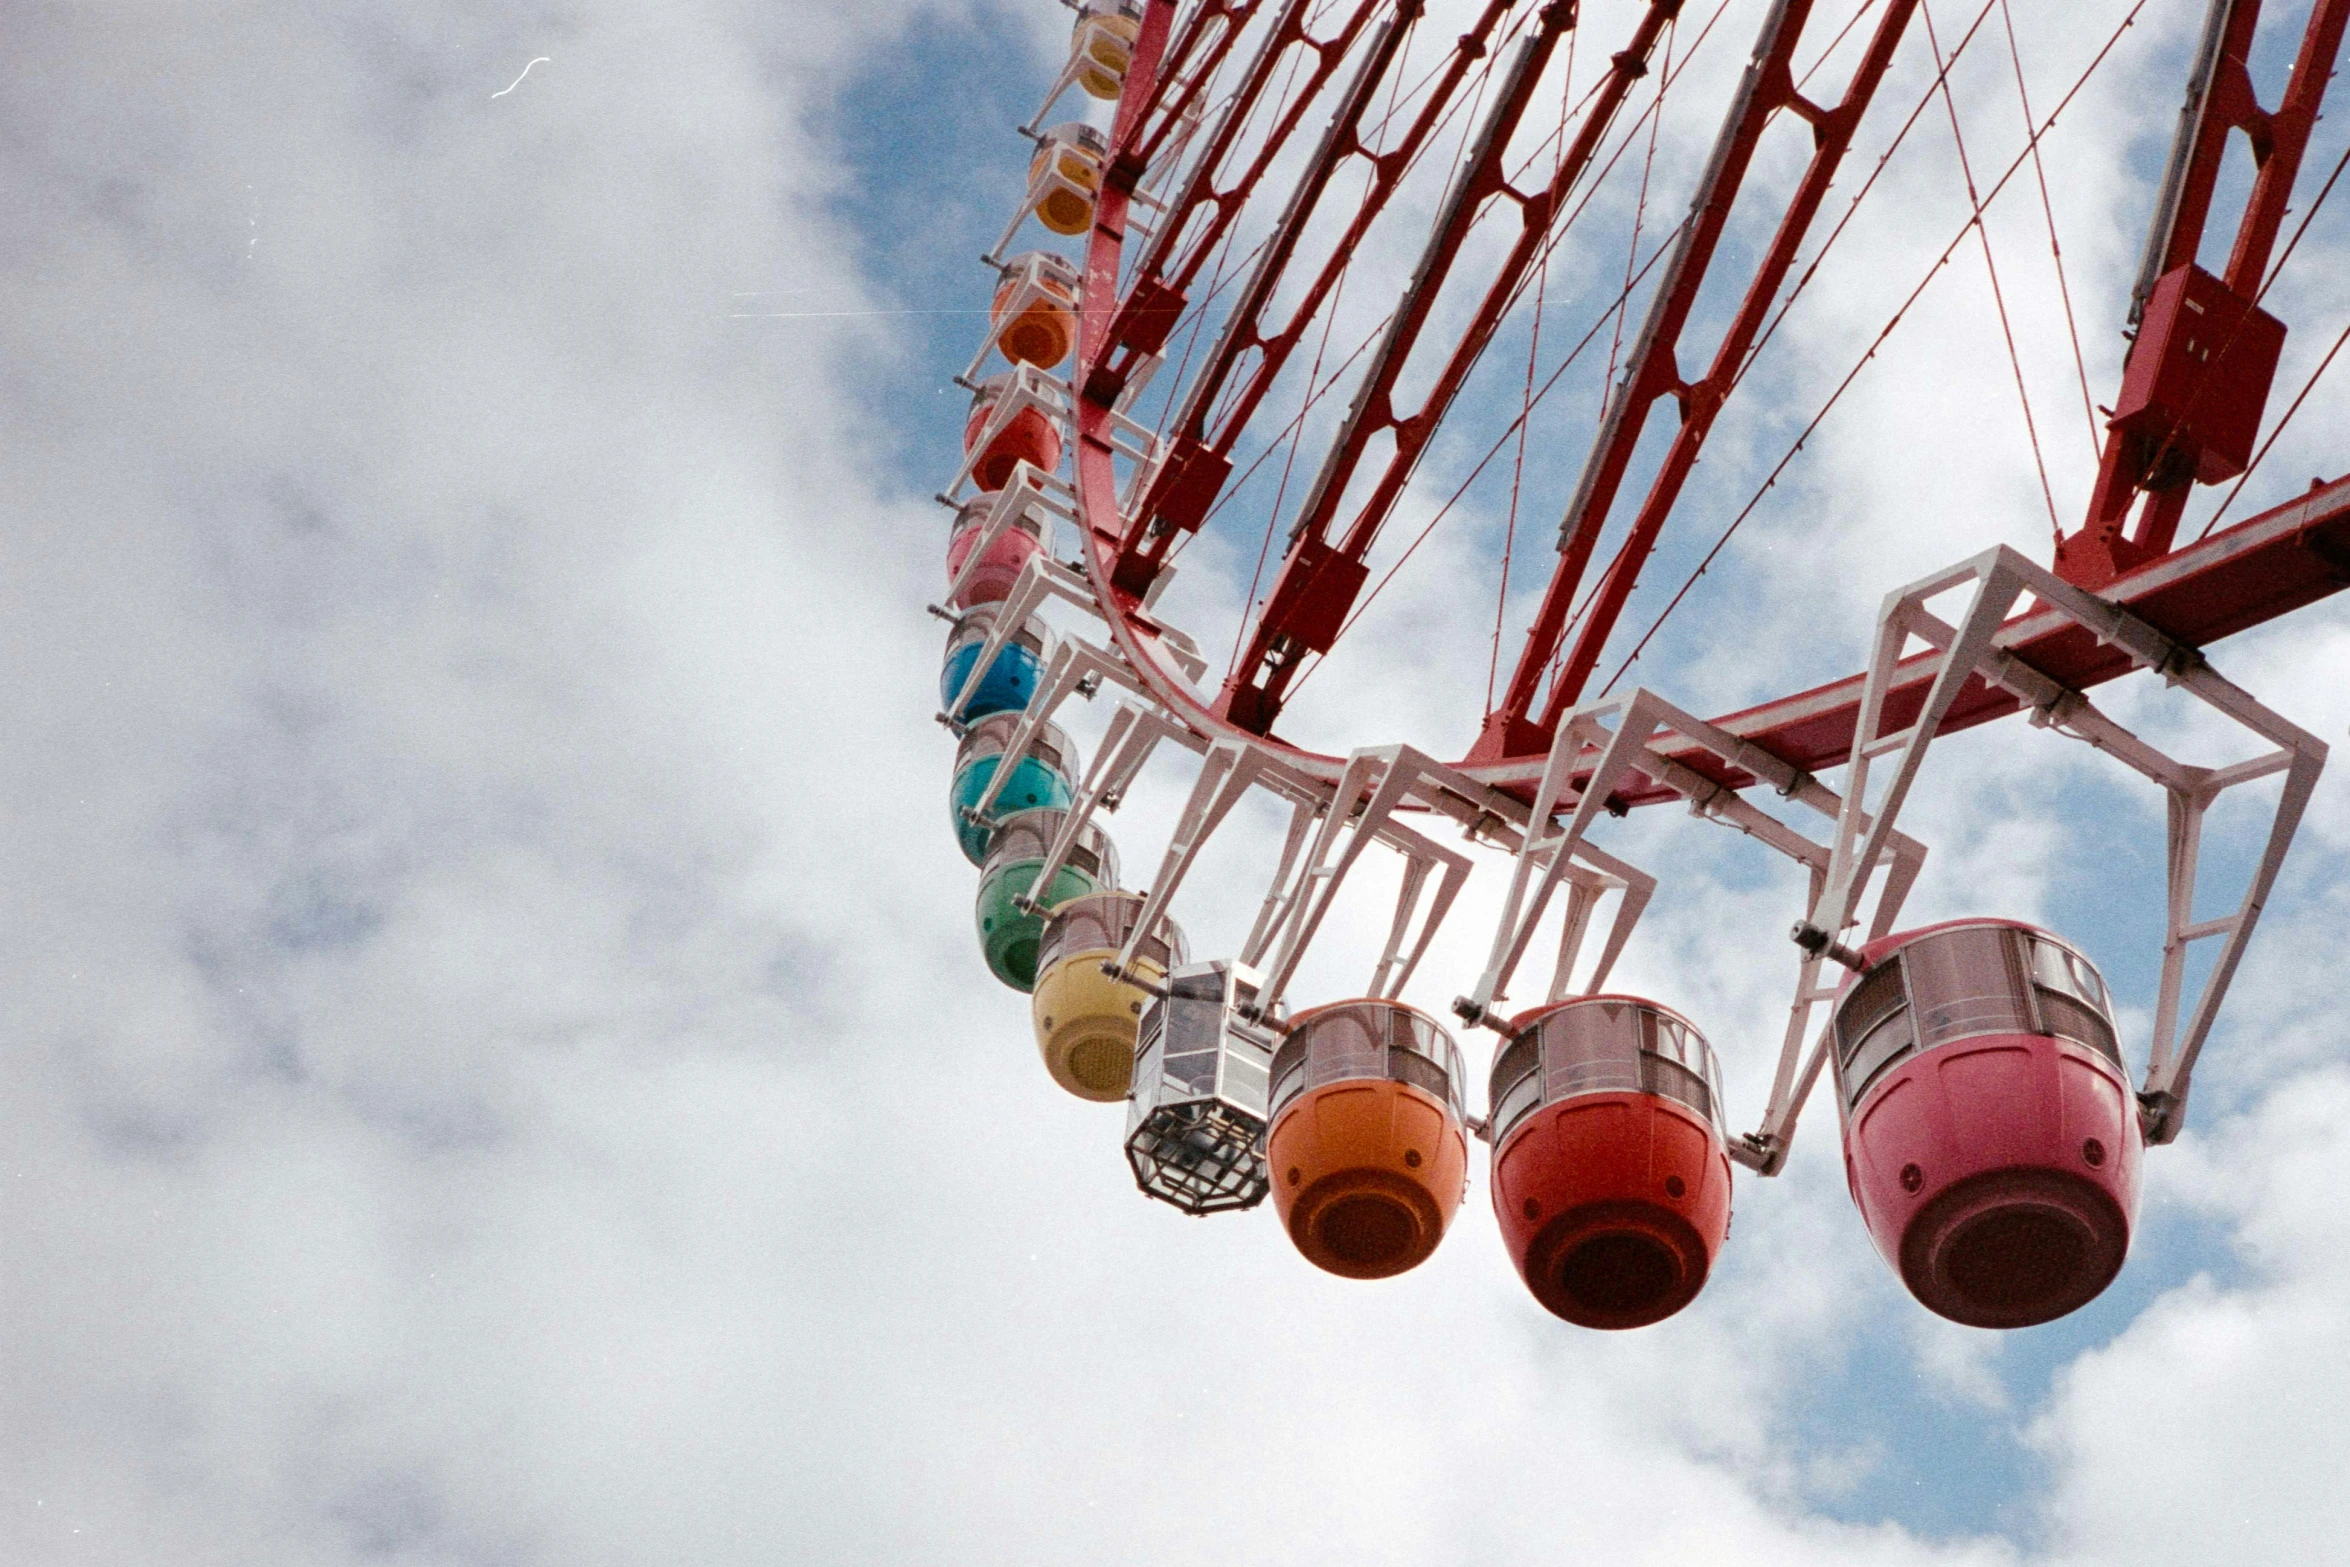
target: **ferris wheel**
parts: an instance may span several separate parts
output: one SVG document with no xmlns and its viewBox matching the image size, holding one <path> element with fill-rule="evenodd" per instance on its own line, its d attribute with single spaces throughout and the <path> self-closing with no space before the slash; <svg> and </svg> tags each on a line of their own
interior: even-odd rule
<svg viewBox="0 0 2350 1567">
<path fill-rule="evenodd" d="M 2350 583 L 2350 479 L 2238 521 L 2226 512 L 2334 355 L 2268 419 L 2288 326 L 2263 305 L 2335 181 L 2290 206 L 2350 11 L 2350 0 L 2299 6 L 2289 66 L 2275 66 L 2256 0 L 2209 0 L 2129 300 L 2077 300 L 2066 278 L 2042 142 L 2156 0 L 2116 0 L 2057 96 L 2035 95 L 2010 0 L 1459 0 L 1082 0 L 1067 63 L 1030 125 L 1026 196 L 986 260 L 995 280 L 950 507 L 941 718 L 960 741 L 949 799 L 990 971 L 1028 996 L 1046 1070 L 1077 1097 L 1126 1105 L 1124 1152 L 1143 1193 L 1200 1215 L 1272 1204 L 1304 1257 L 1345 1277 L 1389 1277 L 1427 1258 L 1459 1214 L 1477 1141 L 1498 1226 L 1531 1294 L 1566 1321 L 1609 1329 L 1661 1321 L 1697 1297 L 1728 1234 L 1733 1166 L 1776 1175 L 1819 1078 L 1830 1079 L 1854 1201 L 1880 1253 L 1922 1305 L 1959 1322 L 2004 1328 L 2051 1320 L 2095 1298 L 2124 1263 L 2146 1150 L 2179 1134 L 2193 1070 L 2322 767 L 2326 746 L 2216 671 L 2203 649 Z M 1712 717 L 1628 678 L 1782 477 L 1960 246 L 1978 246 L 2055 542 L 2045 562 L 1998 542 L 1887 595 L 1857 673 Z M 1998 912 L 1917 928 L 1900 922 L 1931 834 L 1902 814 L 1938 737 L 2018 713 L 2053 737 L 2083 740 L 2163 793 L 2167 898 L 2150 1037 L 2133 1074 L 2105 981 L 2077 944 Z M 1799 866 L 1790 1001 L 1767 1104 L 1739 1131 L 1700 1020 L 1608 981 L 1645 908 L 1672 889 L 1602 840 L 1629 809 L 1675 799 Z M 1692 484 L 1700 455 L 1796 307 L 1835 315 L 1822 270 L 1924 127 L 1946 127 L 1964 182 L 1957 232 L 1845 373 L 1752 420 L 1745 445 L 1786 444 L 1741 510 Z M 2037 194 L 2097 463 L 2082 516 L 2062 519 L 1985 211 Z M 1483 651 L 1484 697 L 1463 697 L 1457 757 L 1308 711 L 1307 686 L 1348 689 L 1347 654 L 1373 636 L 1436 659 Z M 1248 798 L 1276 801 L 1288 823 L 1246 938 L 1196 961 L 1172 915 L 1203 849 Z M 1359 992 L 1292 998 L 1302 961 L 1366 858 L 1390 860 L 1401 891 Z M 2092 702 L 2095 686 L 2148 670 L 2246 738 L 2247 752 L 2215 766 L 2176 759 Z M 1479 862 L 1501 890 L 1488 956 L 1443 1017 L 1401 999 Z M 2203 819 L 2223 793 L 2265 781 L 2266 830 L 2226 913 L 2198 917 Z M 1151 767 L 1190 779 L 1175 828 L 1132 891 L 1104 820 Z M 2126 315 L 2132 344 L 2098 414 L 2074 308 Z M 1454 621 L 1379 622 L 1381 595 L 1414 572 Z M 1968 119 L 1997 109 L 2022 147 L 1970 159 Z M 1104 697 L 1112 706 L 1088 765 L 1059 720 Z M 1501 538 L 1421 552 L 1449 519 L 1474 512 Z M 1962 108 L 1954 82 L 1988 58 L 2013 84 Z M 1703 157 L 1675 160 L 1663 129 L 1695 117 Z M 2182 539 L 2190 500 L 2227 484 L 2209 527 Z M 1494 1035 L 1480 1102 L 1462 1044 Z M 1539 938 L 1549 979 L 1512 991 Z M 2231 134 L 2252 154 L 2247 177 L 2225 174 Z"/>
</svg>

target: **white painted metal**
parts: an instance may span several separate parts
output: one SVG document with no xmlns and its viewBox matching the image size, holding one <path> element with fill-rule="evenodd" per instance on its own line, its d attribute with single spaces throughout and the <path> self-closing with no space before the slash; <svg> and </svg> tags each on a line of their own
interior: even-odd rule
<svg viewBox="0 0 2350 1567">
<path fill-rule="evenodd" d="M 1638 874 L 1648 889 L 1626 897 L 1588 988 L 1601 986 L 1655 883 L 1620 861 L 1598 861 L 1586 838 L 1611 799 L 1635 774 L 1674 790 L 1689 802 L 1692 813 L 1751 836 L 1804 867 L 1815 904 L 1832 858 L 1829 847 L 1805 837 L 1680 758 L 1701 754 L 1752 773 L 1786 798 L 1836 822 L 1843 817 L 1847 802 L 1815 778 L 1647 689 L 1576 708 L 1563 719 L 1537 786 L 1528 831 L 1519 849 L 1488 962 L 1475 990 L 1454 1004 L 1464 1018 L 1494 1027 L 1508 983 L 1557 887 L 1575 882 L 1577 857 L 1613 875 Z M 1811 1004 L 1825 993 L 1819 983 L 1820 953 L 1805 955 L 1762 1128 L 1732 1145 L 1733 1156 L 1768 1175 L 1780 1168 L 1804 1094 L 1819 1071 L 1818 1047 L 1805 1059 Z M 1926 846 L 1904 834 L 1888 831 L 1884 882 L 1879 890 L 1873 928 L 1882 935 L 1890 926 L 1924 862 Z M 1575 949 L 1596 894 L 1571 895 L 1549 1000 L 1567 996 Z M 1570 813 L 1556 835 L 1542 829 L 1563 810 Z"/>
<path fill-rule="evenodd" d="M 1967 680 L 1978 676 L 2013 694 L 2028 710 L 2034 725 L 2074 737 L 2114 757 L 2166 790 L 2168 908 L 2149 1066 L 2138 1097 L 2146 1137 L 2157 1145 L 2175 1138 L 2183 1120 L 2191 1073 L 2327 756 L 2327 747 L 2220 676 L 2197 649 L 2174 641 L 2131 613 L 2069 584 L 2003 545 L 1887 596 L 1864 686 L 1857 738 L 1876 740 L 1902 651 L 1912 639 L 1925 641 L 1937 653 L 1934 677 L 1919 714 L 1896 748 L 1861 748 L 1852 765 L 1829 872 L 1807 924 L 1832 939 L 1851 924 L 1860 888 L 1885 854 L 1893 823 L 1917 778 L 1928 748 Z M 2221 769 L 2182 764 L 2113 721 L 2078 691 L 2069 690 L 1998 645 L 2010 612 L 2027 592 L 2049 613 L 2061 614 L 2275 747 L 2272 751 Z M 2203 922 L 2193 919 L 2202 820 L 2222 791 L 2282 772 L 2285 779 L 2264 848 L 2233 914 Z M 2186 958 L 2192 942 L 2216 935 L 2224 940 L 2182 1028 Z M 1928 599 L 1970 586 L 1974 595 L 1955 625 L 1925 610 Z M 1866 802 L 1874 758 L 1897 752 L 1899 759 L 1871 816 Z"/>
<path fill-rule="evenodd" d="M 1293 873 L 1260 1001 L 1267 1009 L 1278 1005 L 1348 873 L 1372 842 L 1384 842 L 1405 856 L 1406 868 L 1389 937 L 1365 993 L 1378 999 L 1394 999 L 1408 982 L 1469 873 L 1467 856 L 1440 846 L 1395 819 L 1425 777 L 1449 770 L 1408 746 L 1393 745 L 1356 752 L 1328 802 L 1310 854 Z M 1441 868 L 1442 875 L 1424 910 L 1420 905 L 1430 871 Z"/>
</svg>

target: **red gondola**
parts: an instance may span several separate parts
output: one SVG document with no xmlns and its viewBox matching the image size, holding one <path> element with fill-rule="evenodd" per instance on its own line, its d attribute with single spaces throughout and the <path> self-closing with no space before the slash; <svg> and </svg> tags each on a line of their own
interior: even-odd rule
<svg viewBox="0 0 2350 1567">
<path fill-rule="evenodd" d="M 1849 1187 L 1879 1250 L 1922 1304 L 1971 1327 L 2019 1327 L 2060 1317 L 2099 1295 L 2123 1264 L 2137 1207 L 2142 1138 L 2102 979 L 2081 953 L 2044 931 L 2012 921 L 1969 919 L 1887 937 L 1862 949 L 1865 968 L 1847 981 L 1835 1018 L 1835 1059 Z"/>
<path fill-rule="evenodd" d="M 1704 1038 L 1679 1015 L 1636 997 L 1605 995 L 1554 1003 L 1518 1018 L 1491 1074 L 1492 1198 L 1507 1247 L 1529 1289 L 1549 1311 L 1579 1325 L 1612 1330 L 1644 1326 L 1674 1314 L 1700 1293 L 1729 1228 L 1732 1180 L 1720 1116 L 1719 1070 Z"/>
<path fill-rule="evenodd" d="M 1057 422 L 1042 408 L 1025 398 L 1015 407 L 1004 406 L 1014 389 L 1015 373 L 1007 372 L 984 380 L 975 394 L 963 434 L 964 451 L 972 456 L 968 474 L 981 491 L 999 491 L 1012 477 L 1015 463 L 1026 461 L 1048 475 L 1058 469 L 1064 444 Z"/>
</svg>

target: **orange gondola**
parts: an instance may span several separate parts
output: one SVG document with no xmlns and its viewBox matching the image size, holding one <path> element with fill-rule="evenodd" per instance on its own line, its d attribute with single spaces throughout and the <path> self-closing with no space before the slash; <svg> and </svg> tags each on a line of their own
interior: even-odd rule
<svg viewBox="0 0 2350 1567">
<path fill-rule="evenodd" d="M 1449 1034 L 1428 1015 L 1398 1002 L 1367 998 L 1314 1008 L 1295 1017 L 1273 1063 L 1268 1163 L 1276 1208 L 1301 1254 L 1325 1271 L 1360 1280 L 1391 1276 L 1416 1266 L 1434 1251 L 1465 1195 L 1467 1155 L 1459 1053 Z"/>
</svg>

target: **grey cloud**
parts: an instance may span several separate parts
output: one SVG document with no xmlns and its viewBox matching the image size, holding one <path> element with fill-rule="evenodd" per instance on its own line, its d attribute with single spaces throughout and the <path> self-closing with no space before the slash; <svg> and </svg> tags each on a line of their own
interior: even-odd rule
<svg viewBox="0 0 2350 1567">
<path fill-rule="evenodd" d="M 0 759 L 0 1098 L 9 1132 L 0 1271 L 0 1556 L 27 1563 L 1186 1560 L 1211 1538 L 1259 1559 L 2018 1560 L 2019 1546 L 1834 1521 L 1869 1453 L 1788 1434 L 1862 1329 L 1897 1342 L 1902 1303 L 1846 1212 L 1825 1106 L 1778 1188 L 1743 1187 L 1734 1251 L 1701 1312 L 1628 1340 L 1563 1334 L 1524 1297 L 1477 1205 L 1427 1270 L 1365 1291 L 1303 1269 L 1268 1219 L 1195 1225 L 1134 1197 L 1115 1147 L 1116 1113 L 1060 1099 L 1036 1069 L 1023 1001 L 989 982 L 970 949 L 969 878 L 943 828 L 948 743 L 932 724 L 938 525 L 922 477 L 888 473 L 870 363 L 911 351 L 886 318 L 734 323 L 734 293 L 813 281 L 861 302 L 834 91 L 928 26 L 1032 27 L 1043 59 L 1060 12 L 574 3 L 521 11 L 52 8 L 15 17 L 0 127 L 13 220 L 0 240 L 0 556 L 9 748 Z M 1766 1037 L 1788 968 L 1771 887 L 1714 867 L 1693 823 L 1628 824 L 1699 893 L 1651 921 L 1630 976 L 1698 994 L 1742 1043 Z M 2228 1312 L 2306 1312 L 2307 1276 L 2185 1287 L 2042 1401 L 2059 1519 L 2099 1520 L 2138 1493 L 2098 1430 L 2128 1408 L 2129 1370 Z M 2234 1144 L 2175 1175 L 2260 1245 L 2319 1244 L 2325 1229 Z M 1963 846 L 2048 808 L 1960 757 L 1936 801 Z M 1371 665 L 1355 692 L 1410 725 L 1448 717 L 1412 671 Z M 1154 779 L 1115 824 L 1136 867 L 1156 850 L 1177 784 Z M 2275 950 L 2337 952 L 2321 906 L 2276 910 Z M 2261 1386 L 2212 1378 L 2178 1417 L 2280 1408 Z M 1203 927 L 1254 900 L 1240 875 L 1267 825 L 1201 893 Z M 1447 930 L 1441 964 L 1474 966 L 1482 905 Z M 1862 589 L 1830 582 L 1781 604 L 1787 627 Z M 1858 437 L 1836 494 L 1890 485 Z M 2045 867 L 2007 867 L 2002 896 L 2040 896 Z M 2293 1073 L 2340 1042 L 2307 1018 Z M 1749 1106 L 1764 1069 L 1748 1050 L 1732 1069 Z"/>
</svg>

